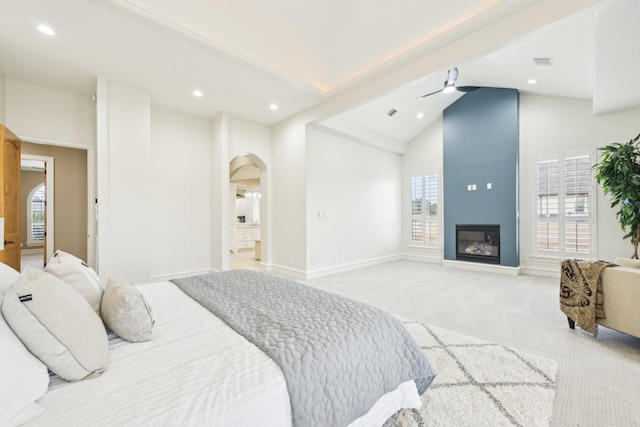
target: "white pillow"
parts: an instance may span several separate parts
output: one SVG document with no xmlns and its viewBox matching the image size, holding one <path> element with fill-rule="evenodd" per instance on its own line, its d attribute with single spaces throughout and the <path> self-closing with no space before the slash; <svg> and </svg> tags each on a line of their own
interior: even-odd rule
<svg viewBox="0 0 640 427">
<path fill-rule="evenodd" d="M 109 278 L 102 300 L 101 310 L 103 319 L 107 326 L 120 337 L 131 342 L 141 342 L 150 340 L 152 337 L 152 331 L 155 322 L 152 313 L 151 307 L 149 306 L 142 293 L 130 283 L 124 280 Z"/>
<path fill-rule="evenodd" d="M 616 257 L 614 263 L 616 264 L 623 267 L 640 269 L 640 260 L 636 259 L 627 258 L 621 257 Z"/>
<path fill-rule="evenodd" d="M 68 381 L 73 381 L 100 375 L 107 366 L 109 357 L 107 335 L 103 323 L 82 296 L 60 279 L 50 274 L 33 268 L 27 267 L 19 277 L 17 282 L 5 292 L 2 312 L 8 324 L 26 347 L 52 371 Z"/>
<path fill-rule="evenodd" d="M 44 271 L 52 274 L 66 282 L 79 292 L 89 303 L 96 313 L 100 316 L 100 304 L 104 288 L 99 277 L 95 271 L 82 260 L 68 253 L 58 250 L 45 266 Z"/>
<path fill-rule="evenodd" d="M 47 367 L 27 350 L 6 322 L 4 317 L 0 314 L 0 376 L 0 426 L 15 425 L 25 421 L 34 416 L 40 411 L 31 411 L 35 409 L 43 409 L 34 402 L 46 393 L 49 382 Z M 0 308 L 3 298 L 0 293 Z"/>
<path fill-rule="evenodd" d="M 4 294 L 7 288 L 15 283 L 20 273 L 11 267 L 3 263 L 0 263 L 0 295 Z"/>
</svg>

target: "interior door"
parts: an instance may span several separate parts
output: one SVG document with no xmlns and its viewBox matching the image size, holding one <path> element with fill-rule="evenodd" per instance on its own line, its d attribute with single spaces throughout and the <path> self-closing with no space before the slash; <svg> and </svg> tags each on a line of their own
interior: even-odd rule
<svg viewBox="0 0 640 427">
<path fill-rule="evenodd" d="M 0 139 L 1 143 L 0 152 L 0 165 L 2 169 L 0 172 L 0 218 L 4 218 L 4 250 L 0 250 L 0 261 L 20 271 L 20 205 L 19 201 L 20 193 L 20 140 L 10 131 L 4 125 L 0 125 Z"/>
</svg>

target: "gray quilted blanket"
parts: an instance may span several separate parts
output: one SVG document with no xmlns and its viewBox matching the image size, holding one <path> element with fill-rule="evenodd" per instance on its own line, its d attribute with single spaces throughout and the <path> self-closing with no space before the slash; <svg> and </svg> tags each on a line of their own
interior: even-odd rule
<svg viewBox="0 0 640 427">
<path fill-rule="evenodd" d="M 323 426 L 345 426 L 363 414 L 384 394 L 395 389 L 400 383 L 414 379 L 420 394 L 424 393 L 434 379 L 436 374 L 423 352 L 401 323 L 383 311 L 362 303 L 268 274 L 254 271 L 236 270 L 171 280 L 183 291 L 224 321 L 237 332 L 245 337 L 279 364 L 285 376 L 292 407 L 293 425 L 300 427 Z"/>
</svg>

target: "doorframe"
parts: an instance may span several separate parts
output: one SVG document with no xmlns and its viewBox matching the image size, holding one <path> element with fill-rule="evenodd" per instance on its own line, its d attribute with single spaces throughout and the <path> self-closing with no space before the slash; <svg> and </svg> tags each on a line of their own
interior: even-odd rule
<svg viewBox="0 0 640 427">
<path fill-rule="evenodd" d="M 21 152 L 20 156 L 21 160 L 30 160 L 43 161 L 45 164 L 45 185 L 46 193 L 45 197 L 46 203 L 45 207 L 46 215 L 46 223 L 45 248 L 46 246 L 45 262 L 52 258 L 53 254 L 53 245 L 55 233 L 54 210 L 55 203 L 54 199 L 55 195 L 54 188 L 54 157 L 30 154 Z"/>
<path fill-rule="evenodd" d="M 95 145 L 88 145 L 72 143 L 53 139 L 17 134 L 21 141 L 28 143 L 77 149 L 86 151 L 87 163 L 87 226 L 86 230 L 87 234 L 87 256 L 86 263 L 97 270 L 97 208 L 96 173 L 97 169 L 96 160 L 96 149 Z"/>
</svg>

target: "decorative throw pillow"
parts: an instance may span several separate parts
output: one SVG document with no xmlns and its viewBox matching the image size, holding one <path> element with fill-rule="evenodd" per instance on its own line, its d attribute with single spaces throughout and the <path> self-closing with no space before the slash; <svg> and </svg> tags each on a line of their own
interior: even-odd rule
<svg viewBox="0 0 640 427">
<path fill-rule="evenodd" d="M 4 294 L 7 288 L 15 283 L 20 274 L 20 273 L 11 267 L 3 263 L 0 263 L 0 295 Z"/>
<path fill-rule="evenodd" d="M 100 304 L 104 288 L 99 277 L 95 271 L 82 260 L 68 253 L 58 250 L 46 265 L 44 271 L 54 275 L 69 284 L 81 294 L 86 299 L 97 314 L 100 315 Z"/>
<path fill-rule="evenodd" d="M 109 351 L 107 334 L 101 320 L 82 296 L 62 280 L 43 271 L 27 267 L 15 283 L 5 292 L 2 312 L 8 324 L 24 345 L 52 371 L 68 381 L 74 381 L 100 375 L 108 365 Z"/>
<path fill-rule="evenodd" d="M 626 258 L 622 257 L 619 257 L 615 258 L 615 264 L 616 264 L 623 267 L 640 269 L 640 260 L 636 259 Z"/>
<path fill-rule="evenodd" d="M 17 425 L 18 421 L 27 422 L 26 415 L 34 416 L 38 413 L 31 412 L 37 400 L 46 393 L 49 382 L 49 378 L 46 366 L 29 352 L 7 324 L 3 317 L 0 313 L 0 341 L 1 345 L 0 356 L 0 426 Z M 3 298 L 0 293 L 0 308 Z"/>
<path fill-rule="evenodd" d="M 124 280 L 109 278 L 102 300 L 101 310 L 103 319 L 107 326 L 120 337 L 131 342 L 141 342 L 150 340 L 152 337 L 152 332 L 155 321 L 154 321 L 151 308 L 148 304 L 141 292 L 130 283 Z"/>
</svg>

